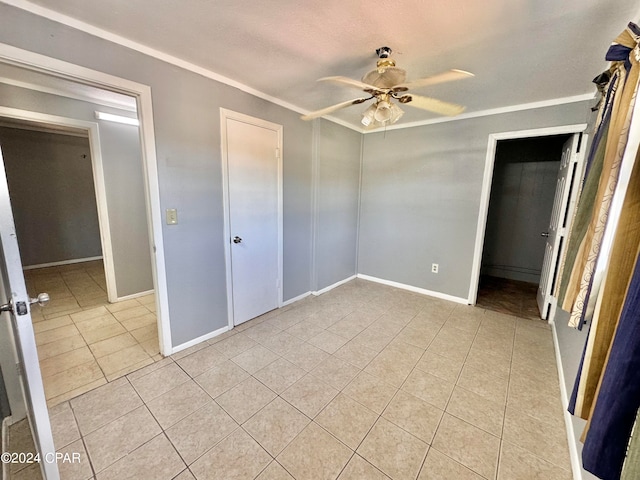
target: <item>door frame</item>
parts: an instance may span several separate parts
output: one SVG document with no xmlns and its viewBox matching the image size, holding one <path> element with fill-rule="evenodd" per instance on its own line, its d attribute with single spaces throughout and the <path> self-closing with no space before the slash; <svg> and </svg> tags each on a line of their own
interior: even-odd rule
<svg viewBox="0 0 640 480">
<path fill-rule="evenodd" d="M 220 107 L 221 149 L 224 225 L 223 230 L 227 294 L 228 328 L 232 329 L 234 325 L 231 253 L 230 211 L 229 188 L 228 150 L 227 139 L 227 119 L 234 120 L 276 131 L 278 140 L 277 171 L 277 203 L 278 209 L 277 220 L 278 224 L 277 228 L 278 234 L 277 248 L 278 262 L 278 307 L 282 307 L 283 303 L 283 152 L 283 126 L 278 124 Z"/>
<path fill-rule="evenodd" d="M 171 354 L 173 348 L 171 336 L 166 270 L 157 162 L 151 90 L 149 86 L 36 53 L 5 44 L 0 43 L 0 62 L 43 73 L 64 78 L 79 83 L 87 84 L 103 89 L 125 94 L 136 98 L 141 147 L 145 197 L 152 263 L 152 273 L 156 300 L 160 351 L 164 356 Z"/>
<path fill-rule="evenodd" d="M 112 303 L 119 301 L 115 279 L 115 272 L 106 194 L 98 123 L 36 112 L 5 107 L 0 105 L 0 117 L 30 121 L 84 130 L 88 136 L 90 147 L 92 168 L 102 252 L 106 281 L 108 301 Z"/>
<path fill-rule="evenodd" d="M 584 132 L 589 126 L 586 123 L 552 127 L 495 133 L 489 134 L 481 194 L 471 276 L 468 300 L 468 304 L 476 305 L 479 284 L 482 256 L 485 236 L 490 196 L 493 177 L 497 144 L 499 140 L 517 139 L 580 133 Z"/>
</svg>

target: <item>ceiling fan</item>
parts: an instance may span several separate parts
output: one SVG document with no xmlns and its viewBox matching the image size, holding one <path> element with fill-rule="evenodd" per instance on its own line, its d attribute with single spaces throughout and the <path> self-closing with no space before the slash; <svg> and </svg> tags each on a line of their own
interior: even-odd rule
<svg viewBox="0 0 640 480">
<path fill-rule="evenodd" d="M 331 82 L 360 89 L 371 96 L 339 103 L 307 114 L 300 118 L 304 120 L 311 120 L 328 114 L 340 109 L 353 105 L 361 104 L 372 99 L 376 100 L 363 112 L 361 122 L 366 127 L 377 127 L 396 123 L 404 113 L 397 104 L 391 100 L 396 100 L 400 103 L 443 115 L 454 116 L 463 112 L 466 107 L 432 98 L 406 93 L 408 90 L 471 77 L 475 75 L 469 72 L 454 69 L 432 76 L 406 82 L 406 70 L 397 67 L 394 60 L 389 57 L 392 52 L 390 47 L 382 47 L 375 50 L 378 56 L 377 67 L 363 76 L 362 81 L 340 76 L 323 77 L 318 80 Z"/>
</svg>

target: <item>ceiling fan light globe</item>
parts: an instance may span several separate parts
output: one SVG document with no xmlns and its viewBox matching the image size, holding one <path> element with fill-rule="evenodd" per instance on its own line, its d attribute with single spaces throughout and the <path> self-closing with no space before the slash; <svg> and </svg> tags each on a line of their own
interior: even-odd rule
<svg viewBox="0 0 640 480">
<path fill-rule="evenodd" d="M 403 110 L 399 108 L 399 106 L 394 103 L 392 103 L 390 108 L 391 112 L 391 116 L 389 122 L 390 124 L 394 124 L 403 116 L 404 112 Z"/>
<path fill-rule="evenodd" d="M 376 110 L 376 105 L 372 104 L 363 112 L 361 121 L 362 125 L 366 127 L 370 125 L 374 121 L 374 117 Z"/>
<path fill-rule="evenodd" d="M 375 120 L 383 123 L 390 120 L 392 116 L 391 106 L 389 102 L 383 101 L 379 102 L 374 114 Z"/>
</svg>

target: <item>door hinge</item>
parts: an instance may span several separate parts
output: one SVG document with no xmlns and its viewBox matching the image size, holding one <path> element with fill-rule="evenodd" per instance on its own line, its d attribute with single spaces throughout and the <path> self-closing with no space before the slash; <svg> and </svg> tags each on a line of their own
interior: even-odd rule
<svg viewBox="0 0 640 480">
<path fill-rule="evenodd" d="M 23 376 L 23 371 L 22 364 L 19 362 L 17 362 L 16 365 L 16 371 L 18 375 L 19 376 Z"/>
<path fill-rule="evenodd" d="M 280 150 L 281 149 L 277 148 L 275 150 L 275 158 L 278 159 L 280 158 Z"/>
</svg>

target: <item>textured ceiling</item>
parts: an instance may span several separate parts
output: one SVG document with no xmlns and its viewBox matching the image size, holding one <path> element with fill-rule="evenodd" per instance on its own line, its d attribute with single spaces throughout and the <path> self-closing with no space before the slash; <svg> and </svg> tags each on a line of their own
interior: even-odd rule
<svg viewBox="0 0 640 480">
<path fill-rule="evenodd" d="M 591 79 L 605 67 L 604 55 L 611 41 L 640 11 L 637 0 L 381 0 L 375 2 L 359 0 L 134 0 L 33 0 L 34 4 L 50 9 L 205 68 L 308 111 L 360 96 L 358 90 L 315 82 L 318 77 L 340 75 L 359 79 L 376 65 L 375 48 L 385 45 L 392 47 L 397 65 L 407 70 L 409 80 L 456 68 L 475 72 L 475 78 L 421 89 L 418 93 L 466 105 L 469 113 L 497 108 L 593 93 Z M 332 115 L 358 127 L 363 106 L 353 106 Z M 432 114 L 406 106 L 402 123 L 437 118 Z M 7 1 L 27 9 L 29 4 L 20 0 Z"/>
</svg>

